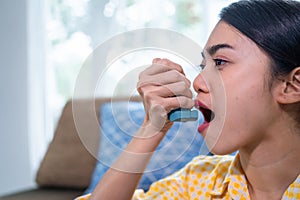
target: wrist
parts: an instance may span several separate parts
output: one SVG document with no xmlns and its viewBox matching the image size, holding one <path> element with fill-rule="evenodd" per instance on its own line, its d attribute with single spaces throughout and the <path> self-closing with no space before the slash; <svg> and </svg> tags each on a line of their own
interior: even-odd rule
<svg viewBox="0 0 300 200">
<path fill-rule="evenodd" d="M 147 125 L 143 124 L 138 131 L 132 139 L 128 146 L 126 150 L 133 153 L 149 153 L 155 151 L 156 148 L 164 137 L 165 136 L 165 132 L 163 131 L 159 131 L 154 127 L 150 126 L 152 125 Z"/>
</svg>

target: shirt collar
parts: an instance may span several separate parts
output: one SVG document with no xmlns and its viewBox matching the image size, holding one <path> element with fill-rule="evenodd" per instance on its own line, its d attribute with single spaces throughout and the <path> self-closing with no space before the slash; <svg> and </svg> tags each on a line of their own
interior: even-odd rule
<svg viewBox="0 0 300 200">
<path fill-rule="evenodd" d="M 291 184 L 285 192 L 282 199 L 299 199 L 300 197 L 300 174 L 299 174 L 295 181 Z"/>
<path fill-rule="evenodd" d="M 224 195 L 224 193 L 228 192 L 231 198 L 234 199 L 250 199 L 250 196 L 248 190 L 246 177 L 240 163 L 240 157 L 238 153 L 237 153 L 233 160 L 228 168 L 228 170 L 223 182 L 211 191 L 211 195 L 216 196 L 220 196 Z M 297 178 L 295 180 L 287 189 L 283 195 L 283 200 L 288 199 L 299 199 L 300 195 L 300 173 Z"/>
<path fill-rule="evenodd" d="M 238 153 L 237 153 L 232 161 L 229 166 L 228 169 L 227 173 L 222 183 L 213 190 L 211 191 L 211 195 L 218 196 L 220 196 L 227 192 L 228 192 L 232 199 L 250 199 L 249 196 L 247 185 L 247 181 L 244 173 L 240 164 L 240 157 Z"/>
</svg>

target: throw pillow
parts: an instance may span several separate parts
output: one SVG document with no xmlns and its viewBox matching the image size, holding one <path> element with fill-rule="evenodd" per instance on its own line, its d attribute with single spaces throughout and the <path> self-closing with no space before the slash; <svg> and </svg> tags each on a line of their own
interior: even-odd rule
<svg viewBox="0 0 300 200">
<path fill-rule="evenodd" d="M 145 113 L 142 102 L 128 102 L 123 101 L 119 102 L 104 103 L 100 108 L 100 119 L 101 135 L 100 146 L 98 156 L 98 161 L 94 170 L 90 185 L 85 193 L 91 193 L 94 189 L 103 175 L 107 171 L 109 167 L 118 157 L 139 128 L 143 121 Z M 167 176 L 182 168 L 186 164 L 194 157 L 200 154 L 207 154 L 208 152 L 202 137 L 197 131 L 197 126 L 199 122 L 188 122 L 184 123 L 176 122 L 163 139 L 150 161 L 139 183 L 138 187 L 147 191 L 151 183 Z M 200 121 L 204 119 L 201 114 Z"/>
</svg>

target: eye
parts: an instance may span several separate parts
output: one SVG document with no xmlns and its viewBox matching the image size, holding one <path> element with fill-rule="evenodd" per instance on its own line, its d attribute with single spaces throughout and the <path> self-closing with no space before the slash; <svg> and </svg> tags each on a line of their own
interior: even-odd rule
<svg viewBox="0 0 300 200">
<path fill-rule="evenodd" d="M 206 61 L 203 57 L 202 63 L 201 61 L 201 65 L 200 63 L 198 66 L 201 71 L 204 70 L 205 66 L 206 68 Z"/>
<path fill-rule="evenodd" d="M 202 70 L 207 66 L 203 63 L 202 63 L 199 65 L 197 66 Z"/>
<path fill-rule="evenodd" d="M 218 59 L 214 59 L 215 65 L 218 69 L 222 69 L 227 62 L 226 60 Z"/>
</svg>

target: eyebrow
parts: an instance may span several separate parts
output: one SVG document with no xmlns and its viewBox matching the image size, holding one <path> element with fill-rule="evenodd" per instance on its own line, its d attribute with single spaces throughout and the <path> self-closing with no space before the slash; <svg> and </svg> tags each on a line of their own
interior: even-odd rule
<svg viewBox="0 0 300 200">
<path fill-rule="evenodd" d="M 218 50 L 225 48 L 234 49 L 231 45 L 224 43 L 222 44 L 220 44 L 214 45 L 208 48 L 207 51 L 211 56 L 215 54 Z M 201 52 L 202 57 L 205 58 L 204 52 Z"/>
</svg>

